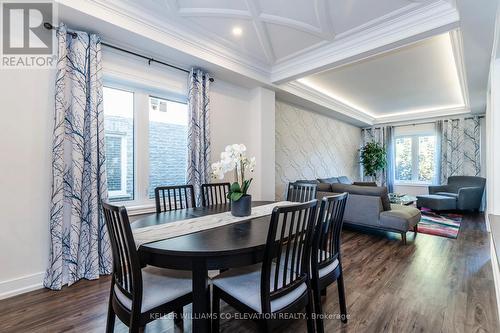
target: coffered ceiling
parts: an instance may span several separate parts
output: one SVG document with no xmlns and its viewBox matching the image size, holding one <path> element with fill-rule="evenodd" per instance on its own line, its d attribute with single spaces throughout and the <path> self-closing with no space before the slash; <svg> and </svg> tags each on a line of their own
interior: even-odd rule
<svg viewBox="0 0 500 333">
<path fill-rule="evenodd" d="M 461 13 L 456 2 L 471 2 L 468 0 L 209 0 L 56 0 L 61 6 L 62 19 L 77 27 L 96 30 L 107 40 L 142 51 L 180 65 L 204 67 L 220 77 L 231 77 L 266 86 L 277 91 L 278 96 L 294 96 L 294 100 L 317 105 L 331 114 L 353 119 L 354 123 L 370 124 L 398 118 L 402 114 L 427 116 L 447 112 L 464 112 L 470 110 L 467 77 L 475 74 L 465 67 L 461 20 L 467 13 Z M 483 72 L 480 87 L 473 87 L 472 92 L 485 90 Z"/>
</svg>

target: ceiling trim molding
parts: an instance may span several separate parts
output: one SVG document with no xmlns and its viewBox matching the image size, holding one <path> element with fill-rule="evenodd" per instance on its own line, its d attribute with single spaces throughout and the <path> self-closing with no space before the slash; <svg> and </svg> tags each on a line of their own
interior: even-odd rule
<svg viewBox="0 0 500 333">
<path fill-rule="evenodd" d="M 455 65 L 457 72 L 461 89 L 464 104 L 466 109 L 470 109 L 470 100 L 466 73 L 464 56 L 463 43 L 462 35 L 459 29 L 451 30 L 449 34 L 450 38 L 455 61 Z"/>
<path fill-rule="evenodd" d="M 410 38 L 433 31 L 437 33 L 443 33 L 442 29 L 449 30 L 457 27 L 459 16 L 457 10 L 446 1 L 441 1 L 425 4 L 401 16 L 384 22 L 379 25 L 357 33 L 349 38 L 343 38 L 317 50 L 311 54 L 305 54 L 281 63 L 275 64 L 272 68 L 271 81 L 278 84 L 304 76 L 333 66 L 343 61 L 355 61 L 367 56 L 366 53 L 376 51 L 380 53 L 390 49 L 394 49 L 394 43 L 401 43 Z"/>
<path fill-rule="evenodd" d="M 307 23 L 292 19 L 278 16 L 264 13 L 262 13 L 257 17 L 264 22 L 283 26 L 287 27 L 307 33 L 321 38 L 325 37 L 320 27 L 313 26 Z"/>
<path fill-rule="evenodd" d="M 419 120 L 440 117 L 455 115 L 466 114 L 470 114 L 470 109 L 463 107 L 454 107 L 452 108 L 435 109 L 426 111 L 409 112 L 405 114 L 387 115 L 377 117 L 374 124 L 381 124 L 398 122 Z"/>
<path fill-rule="evenodd" d="M 280 89 L 287 92 L 305 99 L 348 117 L 359 121 L 369 125 L 373 124 L 376 119 L 364 112 L 358 110 L 339 101 L 308 86 L 296 81 L 288 83 L 279 86 Z"/>
<path fill-rule="evenodd" d="M 219 17 L 234 18 L 251 19 L 253 18 L 251 12 L 244 10 L 229 9 L 213 8 L 179 8 L 177 11 L 180 16 L 187 17 Z"/>
<path fill-rule="evenodd" d="M 412 3 L 405 6 L 381 16 L 364 23 L 364 24 L 360 25 L 337 34 L 337 38 L 340 39 L 346 38 L 367 30 L 376 26 L 392 20 L 403 15 L 416 12 L 418 9 L 422 7 L 422 4 Z"/>
<path fill-rule="evenodd" d="M 256 31 L 257 37 L 261 46 L 262 46 L 264 53 L 268 61 L 273 62 L 276 60 L 276 55 L 273 48 L 272 43 L 271 45 L 269 34 L 264 24 L 258 18 L 260 11 L 257 5 L 253 1 L 246 0 L 247 9 L 248 8 L 253 19 L 253 24 Z"/>
<path fill-rule="evenodd" d="M 315 0 L 315 10 L 318 22 L 322 31 L 323 30 L 324 38 L 331 41 L 336 37 L 336 33 L 331 18 L 328 14 L 329 5 L 328 0 Z"/>
<path fill-rule="evenodd" d="M 470 114 L 470 108 L 463 106 L 447 108 L 418 111 L 412 111 L 396 114 L 370 115 L 365 112 L 345 104 L 302 83 L 296 81 L 284 84 L 278 87 L 284 91 L 305 99 L 348 117 L 364 123 L 370 126 L 380 124 L 425 119 L 455 115 L 466 114 Z"/>
</svg>

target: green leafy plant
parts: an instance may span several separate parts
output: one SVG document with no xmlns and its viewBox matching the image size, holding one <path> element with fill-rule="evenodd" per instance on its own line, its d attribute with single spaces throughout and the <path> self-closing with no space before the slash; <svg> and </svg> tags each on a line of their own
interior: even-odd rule
<svg viewBox="0 0 500 333">
<path fill-rule="evenodd" d="M 374 177 L 376 180 L 377 173 L 385 168 L 387 163 L 386 154 L 386 149 L 379 143 L 372 141 L 364 145 L 360 150 L 360 161 L 363 166 L 364 171 L 364 175 Z"/>
<path fill-rule="evenodd" d="M 227 194 L 227 198 L 233 201 L 237 201 L 244 195 L 246 195 L 251 183 L 253 179 L 253 178 L 247 180 L 243 180 L 242 185 L 241 185 L 237 182 L 233 182 L 230 187 L 230 191 Z"/>
</svg>

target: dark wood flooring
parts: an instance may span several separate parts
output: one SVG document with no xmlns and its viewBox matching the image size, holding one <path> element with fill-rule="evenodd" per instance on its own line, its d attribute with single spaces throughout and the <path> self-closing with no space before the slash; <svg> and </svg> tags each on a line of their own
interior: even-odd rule
<svg viewBox="0 0 500 333">
<path fill-rule="evenodd" d="M 490 260 L 490 245 L 482 214 L 464 217 L 458 239 L 454 240 L 430 235 L 408 233 L 408 245 L 403 246 L 398 234 L 372 233 L 346 230 L 343 234 L 344 269 L 349 320 L 346 325 L 335 319 L 325 321 L 327 332 L 500 332 L 492 271 Z M 109 286 L 109 276 L 95 281 L 82 281 L 59 292 L 40 290 L 0 301 L 0 332 L 104 332 Z M 184 330 L 174 325 L 172 320 L 166 318 L 147 325 L 146 332 L 191 332 L 189 319 L 184 321 Z M 221 321 L 222 332 L 258 332 L 257 327 L 251 322 L 233 319 Z M 326 312 L 332 314 L 339 312 L 336 284 L 328 288 L 328 294 L 324 301 Z M 292 321 L 282 331 L 306 332 L 305 321 Z M 115 332 L 127 332 L 126 327 L 117 321 Z M 225 306 L 222 311 L 233 312 L 231 308 Z M 187 307 L 183 310 L 187 313 L 191 310 Z"/>
</svg>

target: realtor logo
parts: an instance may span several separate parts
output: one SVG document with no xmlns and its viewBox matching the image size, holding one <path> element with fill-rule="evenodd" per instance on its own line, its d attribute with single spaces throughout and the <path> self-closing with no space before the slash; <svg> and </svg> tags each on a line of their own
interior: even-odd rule
<svg viewBox="0 0 500 333">
<path fill-rule="evenodd" d="M 11 1 L 1 1 L 1 14 L 2 22 L 1 26 L 2 50 L 1 68 L 44 68 L 53 67 L 55 61 L 54 50 L 54 35 L 53 31 L 45 29 L 44 22 L 53 23 L 54 13 L 53 2 L 33 0 L 29 2 Z"/>
</svg>

